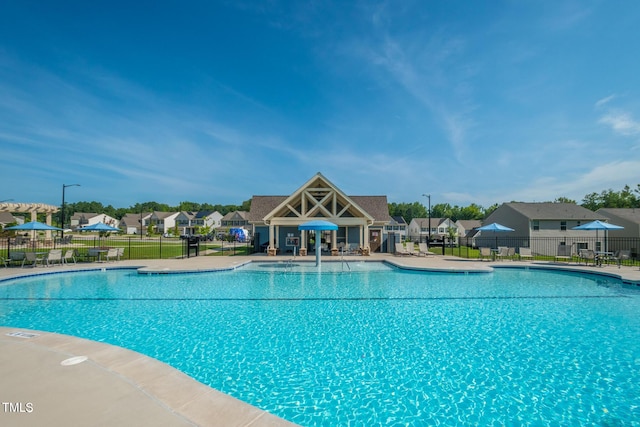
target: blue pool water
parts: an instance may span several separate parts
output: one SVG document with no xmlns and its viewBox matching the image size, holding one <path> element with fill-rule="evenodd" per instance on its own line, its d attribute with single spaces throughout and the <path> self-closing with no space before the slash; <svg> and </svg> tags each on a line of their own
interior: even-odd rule
<svg viewBox="0 0 640 427">
<path fill-rule="evenodd" d="M 452 274 L 400 271 L 382 264 L 356 263 L 345 273 L 341 264 L 323 265 L 323 275 L 303 264 L 297 268 L 255 264 L 235 271 L 192 274 L 143 275 L 131 270 L 58 274 L 0 282 L 0 325 L 64 333 L 130 348 L 170 364 L 206 384 L 291 421 L 306 426 L 366 425 L 640 425 L 640 292 L 605 277 L 562 272 L 504 269 L 488 274 Z"/>
</svg>

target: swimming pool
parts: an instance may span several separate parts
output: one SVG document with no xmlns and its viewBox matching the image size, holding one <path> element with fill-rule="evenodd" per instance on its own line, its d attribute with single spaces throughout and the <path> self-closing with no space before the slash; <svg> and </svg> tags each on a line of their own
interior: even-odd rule
<svg viewBox="0 0 640 427">
<path fill-rule="evenodd" d="M 123 346 L 156 358 L 217 389 L 301 425 L 563 425 L 637 425 L 640 418 L 640 291 L 624 287 L 619 281 L 603 277 L 562 272 L 506 269 L 489 274 L 420 273 L 398 270 L 383 264 L 354 266 L 352 270 L 328 272 L 299 272 L 281 267 L 263 268 L 257 263 L 235 271 L 192 274 L 141 275 L 132 270 L 100 271 L 50 275 L 0 282 L 0 325 L 53 331 Z"/>
</svg>

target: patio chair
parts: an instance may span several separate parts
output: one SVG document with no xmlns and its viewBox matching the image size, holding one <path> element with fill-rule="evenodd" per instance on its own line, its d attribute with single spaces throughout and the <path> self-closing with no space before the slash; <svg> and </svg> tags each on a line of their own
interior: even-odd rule
<svg viewBox="0 0 640 427">
<path fill-rule="evenodd" d="M 616 260 L 619 268 L 621 267 L 621 261 L 631 259 L 630 250 L 618 250 L 613 257 L 614 260 Z"/>
<path fill-rule="evenodd" d="M 589 261 L 591 261 L 595 264 L 596 260 L 596 256 L 594 251 L 589 249 L 580 249 L 578 253 L 579 262 L 585 261 L 585 265 L 588 265 Z"/>
<path fill-rule="evenodd" d="M 518 252 L 518 256 L 520 260 L 527 259 L 531 259 L 533 261 L 534 257 L 532 253 L 531 248 L 525 247 L 520 247 Z"/>
<path fill-rule="evenodd" d="M 6 269 L 8 266 L 8 260 L 6 258 L 2 257 L 0 257 L 0 261 L 4 266 Z"/>
<path fill-rule="evenodd" d="M 38 254 L 34 252 L 26 252 L 22 264 L 22 268 L 24 268 L 25 262 L 29 262 L 32 268 L 36 267 L 39 262 L 42 266 L 43 264 L 45 256 L 44 254 Z"/>
<path fill-rule="evenodd" d="M 414 242 L 410 241 L 406 241 L 408 242 L 405 242 L 405 248 L 409 255 L 413 255 L 417 256 L 418 254 L 419 253 L 415 251 L 415 246 Z"/>
<path fill-rule="evenodd" d="M 69 261 L 73 261 L 74 264 L 76 264 L 75 250 L 73 249 L 69 249 L 65 251 L 63 258 L 63 263 L 65 264 L 69 264 Z"/>
<path fill-rule="evenodd" d="M 58 265 L 62 265 L 62 250 L 58 249 L 53 249 L 44 257 L 44 261 L 46 261 L 47 266 L 53 265 L 53 264 L 57 263 Z"/>
<path fill-rule="evenodd" d="M 101 253 L 99 249 L 95 249 L 91 248 L 87 251 L 86 259 L 90 261 L 92 260 L 96 260 L 96 261 L 100 259 L 100 255 Z"/>
<path fill-rule="evenodd" d="M 493 259 L 492 258 L 491 248 L 487 247 L 480 247 L 479 250 L 479 258 L 482 260 L 486 258 L 489 260 Z"/>
<path fill-rule="evenodd" d="M 124 254 L 125 248 L 119 247 L 121 248 L 117 248 L 118 253 L 117 254 L 117 260 L 120 261 L 120 258 L 125 255 Z"/>
<path fill-rule="evenodd" d="M 559 245 L 557 250 L 557 254 L 554 259 L 556 260 L 554 261 L 563 261 L 570 262 L 572 257 L 571 248 L 571 246 L 567 245 Z"/>
<path fill-rule="evenodd" d="M 409 255 L 411 254 L 407 251 L 402 243 L 396 243 L 395 246 L 395 255 Z"/>
<path fill-rule="evenodd" d="M 9 259 L 9 263 L 22 264 L 23 264 L 25 257 L 25 252 L 19 251 L 11 251 Z"/>
<path fill-rule="evenodd" d="M 107 262 L 114 260 L 117 260 L 118 254 L 118 249 L 116 248 L 111 248 L 110 250 L 109 248 L 105 256 Z"/>
<path fill-rule="evenodd" d="M 425 242 L 421 243 L 418 243 L 418 255 L 424 255 L 425 257 L 429 255 L 435 255 L 434 253 L 429 250 L 427 243 L 423 243 Z"/>
</svg>

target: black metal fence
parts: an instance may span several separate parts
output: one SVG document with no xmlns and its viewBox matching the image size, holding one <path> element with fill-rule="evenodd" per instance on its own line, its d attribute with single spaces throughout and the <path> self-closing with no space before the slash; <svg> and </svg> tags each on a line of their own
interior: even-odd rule
<svg viewBox="0 0 640 427">
<path fill-rule="evenodd" d="M 90 260 L 90 251 L 98 249 L 107 250 L 111 248 L 119 248 L 124 249 L 123 254 L 119 259 L 159 259 L 182 258 L 194 256 L 214 256 L 250 254 L 254 252 L 254 248 L 251 242 L 232 242 L 220 240 L 206 241 L 160 237 L 118 236 L 101 237 L 97 236 L 67 236 L 63 239 L 58 238 L 46 239 L 35 239 L 21 236 L 0 238 L 0 257 L 10 261 L 20 258 L 20 253 L 33 252 L 44 254 L 53 249 L 60 249 L 64 252 L 72 250 L 77 260 Z"/>
<path fill-rule="evenodd" d="M 626 256 L 622 264 L 637 265 L 640 258 L 640 238 L 629 238 L 609 237 L 605 239 L 601 236 L 595 237 L 525 237 L 511 236 L 505 232 L 495 236 L 479 238 L 459 238 L 456 246 L 458 250 L 453 249 L 452 253 L 458 256 L 471 258 L 477 255 L 479 247 L 488 247 L 494 249 L 501 247 L 513 247 L 519 254 L 519 248 L 530 248 L 533 255 L 536 259 L 553 259 L 563 251 L 577 257 L 582 249 L 588 249 L 597 252 L 605 252 L 614 255 L 624 253 Z"/>
</svg>

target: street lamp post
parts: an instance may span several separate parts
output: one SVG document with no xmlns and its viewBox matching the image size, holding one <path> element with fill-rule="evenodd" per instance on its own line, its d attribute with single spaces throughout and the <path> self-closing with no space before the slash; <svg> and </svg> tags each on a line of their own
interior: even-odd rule
<svg viewBox="0 0 640 427">
<path fill-rule="evenodd" d="M 64 234 L 65 214 L 65 189 L 68 187 L 76 186 L 80 186 L 80 184 L 68 184 L 70 185 L 63 184 L 62 191 L 62 195 L 61 216 L 61 229 L 62 227 L 61 237 L 64 238 Z"/>
<path fill-rule="evenodd" d="M 431 198 L 430 194 L 423 194 L 423 196 L 428 198 L 428 240 L 427 244 L 429 244 L 431 241 Z"/>
</svg>

